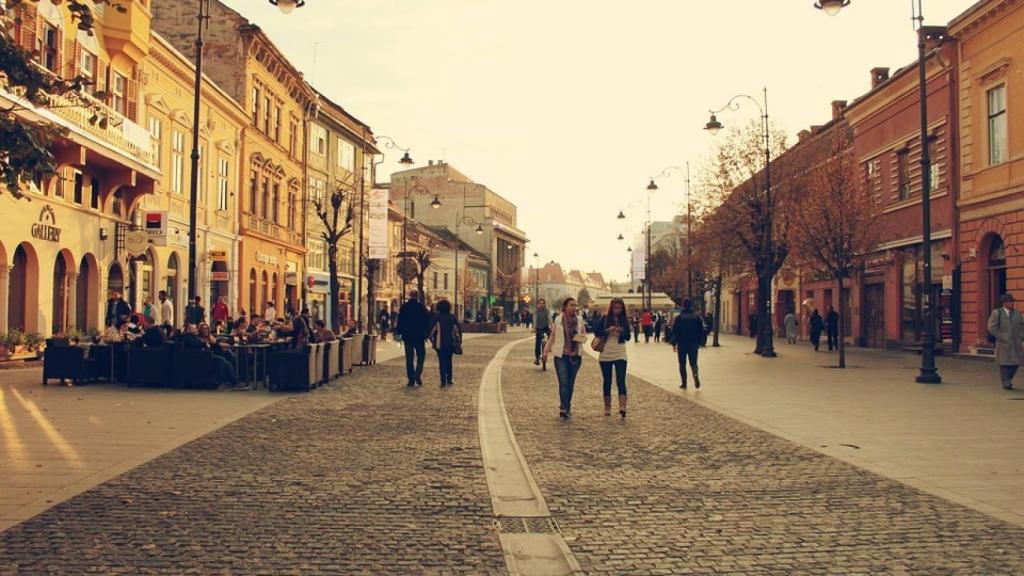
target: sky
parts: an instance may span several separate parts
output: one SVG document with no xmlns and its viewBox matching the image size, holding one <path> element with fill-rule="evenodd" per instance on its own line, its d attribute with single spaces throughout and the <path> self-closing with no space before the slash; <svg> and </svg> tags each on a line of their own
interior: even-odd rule
<svg viewBox="0 0 1024 576">
<path fill-rule="evenodd" d="M 852 100 L 870 89 L 869 69 L 885 65 L 895 69 L 916 60 L 917 50 L 909 0 L 856 0 L 835 18 L 813 8 L 813 0 L 639 0 L 630 3 L 587 0 L 313 0 L 285 17 L 265 0 L 223 0 L 262 28 L 315 87 L 372 127 L 374 134 L 390 136 L 421 165 L 440 158 L 518 205 L 518 225 L 531 238 L 526 265 L 555 259 L 567 268 L 601 272 L 608 278 L 626 281 L 629 265 L 627 242 L 641 231 L 646 215 L 646 184 L 666 167 L 691 165 L 691 184 L 713 150 L 714 139 L 702 129 L 711 108 L 721 108 L 736 94 L 756 96 L 767 86 L 771 120 L 790 134 L 830 120 L 832 100 Z M 650 202 L 654 220 L 667 220 L 685 209 L 685 180 L 679 173 L 662 179 Z M 975 0 L 924 0 L 926 24 L 943 25 L 972 5 Z M 718 115 L 727 126 L 757 119 L 758 109 L 745 103 L 738 111 Z M 377 180 L 386 181 L 401 154 L 388 149 Z M 626 208 L 625 221 L 614 217 Z"/>
</svg>

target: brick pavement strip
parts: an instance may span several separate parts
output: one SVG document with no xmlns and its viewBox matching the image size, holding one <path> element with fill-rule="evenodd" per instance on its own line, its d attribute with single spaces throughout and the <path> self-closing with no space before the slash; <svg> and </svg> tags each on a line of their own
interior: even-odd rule
<svg viewBox="0 0 1024 576">
<path fill-rule="evenodd" d="M 513 335 L 467 341 L 465 355 L 456 361 L 455 386 L 444 391 L 437 387 L 436 360 L 428 360 L 423 389 L 406 390 L 402 359 L 358 370 L 327 387 L 270 406 L 155 459 L 0 534 L 0 574 L 436 574 L 506 574 L 502 551 L 493 523 L 491 504 L 480 456 L 477 417 L 478 382 L 488 361 Z"/>
<path fill-rule="evenodd" d="M 509 357 L 503 371 L 503 393 L 514 432 L 553 515 L 585 573 L 643 575 L 676 574 L 1024 574 L 1024 530 L 770 435 L 636 379 L 629 380 L 630 407 L 626 421 L 604 416 L 597 362 L 586 357 L 574 396 L 574 416 L 567 424 L 557 420 L 557 386 L 554 371 L 540 372 L 532 364 L 532 348 L 520 344 Z"/>
</svg>

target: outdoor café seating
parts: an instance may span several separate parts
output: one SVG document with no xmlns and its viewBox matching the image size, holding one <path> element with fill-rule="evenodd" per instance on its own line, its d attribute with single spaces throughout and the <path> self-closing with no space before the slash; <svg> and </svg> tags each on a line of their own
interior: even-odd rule
<svg viewBox="0 0 1024 576">
<path fill-rule="evenodd" d="M 62 384 L 69 379 L 74 386 L 82 383 L 96 381 L 102 378 L 109 378 L 109 356 L 107 356 L 106 365 L 104 365 L 104 357 L 94 354 L 90 355 L 90 347 L 78 346 L 59 345 L 47 348 L 43 360 L 43 385 L 47 385 L 49 380 L 56 379 Z"/>
</svg>

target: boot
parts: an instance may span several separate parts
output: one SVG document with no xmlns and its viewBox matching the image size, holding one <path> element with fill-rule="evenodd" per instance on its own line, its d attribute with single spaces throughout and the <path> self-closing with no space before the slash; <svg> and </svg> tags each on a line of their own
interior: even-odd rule
<svg viewBox="0 0 1024 576">
<path fill-rule="evenodd" d="M 693 373 L 695 384 L 695 389 L 699 389 L 701 385 L 697 370 L 695 369 L 694 368 Z"/>
<path fill-rule="evenodd" d="M 619 395 L 618 398 L 619 409 L 619 413 L 620 417 L 624 419 L 626 417 L 627 395 Z"/>
<path fill-rule="evenodd" d="M 604 396 L 604 412 L 605 416 L 610 416 L 611 412 L 611 396 Z"/>
</svg>

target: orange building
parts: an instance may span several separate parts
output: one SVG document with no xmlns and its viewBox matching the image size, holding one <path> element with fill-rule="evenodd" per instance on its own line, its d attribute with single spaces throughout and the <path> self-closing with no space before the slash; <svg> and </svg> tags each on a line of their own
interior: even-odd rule
<svg viewBox="0 0 1024 576">
<path fill-rule="evenodd" d="M 1024 130 L 1019 129 L 1024 118 L 1024 85 L 1020 84 L 1024 65 L 1024 5 L 1008 0 L 989 0 L 979 2 L 951 22 L 948 31 L 958 42 L 958 73 L 961 183 L 959 200 L 960 256 L 962 263 L 962 288 L 963 352 L 983 351 L 989 347 L 986 341 L 986 320 L 991 310 L 998 305 L 998 295 L 1008 291 L 1024 296 Z"/>
</svg>

